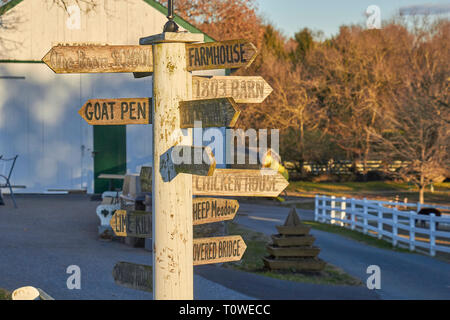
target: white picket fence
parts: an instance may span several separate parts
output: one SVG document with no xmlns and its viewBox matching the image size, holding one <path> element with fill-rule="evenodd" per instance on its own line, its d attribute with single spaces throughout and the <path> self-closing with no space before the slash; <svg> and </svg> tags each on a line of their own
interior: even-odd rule
<svg viewBox="0 0 450 320">
<path fill-rule="evenodd" d="M 450 216 L 444 215 L 437 217 L 433 214 L 427 215 L 418 215 L 417 212 L 422 208 L 438 208 L 441 212 L 450 211 L 450 207 L 415 203 L 405 203 L 382 201 L 377 201 L 365 199 L 346 199 L 345 197 L 337 198 L 333 196 L 329 197 L 320 195 L 316 195 L 315 200 L 315 221 L 337 225 L 355 230 L 361 231 L 365 234 L 376 236 L 380 239 L 384 237 L 390 238 L 393 246 L 409 246 L 410 251 L 414 251 L 418 248 L 425 249 L 431 256 L 435 256 L 436 251 L 450 253 Z M 400 208 L 413 209 L 409 211 L 401 211 Z M 425 221 L 425 227 L 421 227 L 422 225 L 421 221 Z"/>
</svg>

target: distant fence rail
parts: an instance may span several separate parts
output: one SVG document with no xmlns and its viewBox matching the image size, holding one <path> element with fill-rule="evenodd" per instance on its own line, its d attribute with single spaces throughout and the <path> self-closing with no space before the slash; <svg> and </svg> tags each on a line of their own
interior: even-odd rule
<svg viewBox="0 0 450 320">
<path fill-rule="evenodd" d="M 446 206 L 427 204 L 378 201 L 363 199 L 347 199 L 343 197 L 340 198 L 316 195 L 315 200 L 315 221 L 337 225 L 359 231 L 379 238 L 388 237 L 391 241 L 393 246 L 407 245 L 411 251 L 416 251 L 416 248 L 425 249 L 431 256 L 435 256 L 436 251 L 450 253 L 450 217 L 444 213 L 450 211 L 450 207 Z M 438 208 L 443 214 L 440 218 L 432 214 L 428 215 L 418 214 L 421 208 Z M 400 210 L 401 207 L 405 211 Z"/>
<path fill-rule="evenodd" d="M 380 160 L 370 160 L 365 163 L 359 161 L 353 162 L 349 160 L 340 160 L 336 161 L 330 161 L 326 163 L 304 162 L 301 166 L 303 171 L 309 173 L 313 175 L 330 174 L 335 174 L 339 175 L 344 174 L 350 174 L 354 172 L 358 172 L 384 170 L 385 166 L 384 162 Z M 386 166 L 390 171 L 394 171 L 401 167 L 405 166 L 409 162 L 394 161 Z M 300 167 L 300 163 L 293 161 L 285 161 L 284 164 L 286 168 L 290 170 Z"/>
</svg>

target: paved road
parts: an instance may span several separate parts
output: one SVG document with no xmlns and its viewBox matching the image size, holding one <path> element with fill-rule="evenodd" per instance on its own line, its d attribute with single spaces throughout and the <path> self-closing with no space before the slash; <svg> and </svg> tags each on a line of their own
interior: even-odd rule
<svg viewBox="0 0 450 320">
<path fill-rule="evenodd" d="M 111 274 L 115 262 L 122 261 L 151 265 L 152 261 L 151 253 L 142 249 L 129 247 L 119 242 L 100 242 L 97 237 L 97 227 L 99 220 L 95 213 L 98 202 L 92 202 L 85 196 L 28 196 L 18 196 L 19 209 L 13 209 L 10 199 L 5 196 L 6 206 L 0 206 L 0 287 L 10 290 L 29 285 L 41 288 L 56 299 L 152 299 L 152 294 L 121 287 L 115 284 Z M 228 299 L 239 300 L 252 298 L 208 280 L 200 276 L 194 275 L 194 298 L 199 299 L 223 300 Z M 69 290 L 66 285 L 67 277 L 66 270 L 69 265 L 78 265 L 81 269 L 81 290 Z"/>
<path fill-rule="evenodd" d="M 350 274 L 359 278 L 365 283 L 369 275 L 366 272 L 368 265 L 378 265 L 381 269 L 381 290 L 376 290 L 382 299 L 450 299 L 450 264 L 423 255 L 410 253 L 403 253 L 373 247 L 333 234 L 312 229 L 312 233 L 316 238 L 315 244 L 321 248 L 320 258 L 341 268 Z M 276 233 L 275 225 L 282 224 L 290 209 L 281 207 L 264 206 L 252 204 L 241 203 L 239 213 L 235 221 L 240 224 L 269 235 Z M 311 211 L 298 210 L 302 219 L 309 220 L 314 219 Z"/>
</svg>

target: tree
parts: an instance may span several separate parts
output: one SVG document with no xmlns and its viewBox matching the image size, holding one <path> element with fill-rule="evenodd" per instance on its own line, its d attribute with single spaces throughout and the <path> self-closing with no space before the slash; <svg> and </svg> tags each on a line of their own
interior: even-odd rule
<svg viewBox="0 0 450 320">
<path fill-rule="evenodd" d="M 408 48 L 409 54 L 397 56 L 395 60 L 399 63 L 394 70 L 399 76 L 401 83 L 390 92 L 390 97 L 394 107 L 389 110 L 387 118 L 385 118 L 390 128 L 380 133 L 368 130 L 376 143 L 377 154 L 387 162 L 398 160 L 403 161 L 403 165 L 394 172 L 386 168 L 387 172 L 404 180 L 415 184 L 419 190 L 419 202 L 424 203 L 424 192 L 427 185 L 434 182 L 443 180 L 450 175 L 450 113 L 449 98 L 450 46 L 447 40 L 450 36 L 450 21 L 441 21 L 427 32 L 422 32 Z M 402 68 L 398 66 L 407 66 L 407 68 Z"/>
<path fill-rule="evenodd" d="M 263 30 L 261 28 L 261 19 L 257 14 L 257 7 L 254 0 L 176 0 L 174 4 L 175 13 L 186 19 L 207 34 L 218 41 L 240 39 L 246 39 L 259 46 Z M 167 0 L 162 0 L 161 3 L 167 6 Z"/>
</svg>

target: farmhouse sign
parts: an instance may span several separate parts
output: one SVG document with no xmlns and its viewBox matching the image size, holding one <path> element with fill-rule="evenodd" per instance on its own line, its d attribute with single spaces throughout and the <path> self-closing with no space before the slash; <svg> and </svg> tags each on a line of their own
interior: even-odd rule
<svg viewBox="0 0 450 320">
<path fill-rule="evenodd" d="M 238 107 L 232 98 L 219 98 L 215 99 L 210 99 L 194 101 L 183 101 L 179 103 L 180 113 L 180 128 L 190 128 L 194 127 L 194 121 L 201 121 L 201 126 L 205 128 L 208 127 L 233 127 L 238 119 L 240 112 Z"/>
<path fill-rule="evenodd" d="M 209 223 L 217 222 L 234 219 L 239 207 L 238 201 L 236 200 L 213 198 L 194 198 L 193 201 L 193 225 L 199 225 Z"/>
<path fill-rule="evenodd" d="M 237 261 L 241 259 L 247 247 L 241 236 L 226 236 L 224 237 L 218 237 L 195 239 L 193 241 L 193 262 L 194 266 L 207 264 Z"/>
<path fill-rule="evenodd" d="M 257 48 L 250 42 L 246 40 L 231 40 L 229 41 L 204 43 L 198 44 L 187 44 L 186 49 L 187 71 L 218 69 L 249 67 L 257 55 Z"/>
<path fill-rule="evenodd" d="M 78 112 L 87 123 L 91 125 L 116 125 L 139 124 L 151 124 L 151 105 L 152 101 L 151 98 L 124 98 L 120 99 L 94 99 L 88 100 Z"/>
<path fill-rule="evenodd" d="M 279 173 L 269 169 L 265 170 L 231 169 L 216 169 L 212 176 L 206 176 L 192 175 L 192 187 L 194 195 L 236 196 L 259 197 L 277 197 L 288 185 L 288 181 Z"/>
<path fill-rule="evenodd" d="M 193 77 L 192 83 L 194 87 L 192 91 L 194 100 L 209 99 L 232 97 L 236 103 L 262 103 L 273 90 L 269 84 L 260 76 L 215 76 L 211 78 L 203 77 Z"/>
<path fill-rule="evenodd" d="M 132 72 L 149 72 L 153 71 L 152 46 L 126 45 L 67 45 L 59 45 L 54 47 L 41 59 L 56 73 L 109 73 Z"/>
<path fill-rule="evenodd" d="M 116 210 L 114 214 L 110 220 L 110 225 L 115 235 L 121 237 L 126 237 L 128 236 L 140 238 L 148 238 L 152 237 L 152 214 L 147 212 L 141 211 L 136 211 Z"/>
</svg>

